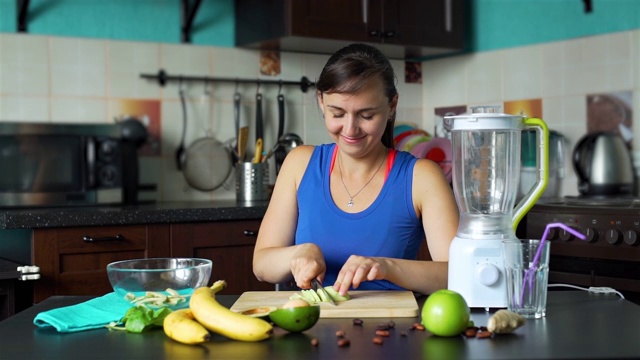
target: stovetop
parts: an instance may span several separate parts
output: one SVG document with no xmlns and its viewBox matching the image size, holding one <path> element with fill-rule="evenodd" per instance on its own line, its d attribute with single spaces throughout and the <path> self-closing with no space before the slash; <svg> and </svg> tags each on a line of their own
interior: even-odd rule
<svg viewBox="0 0 640 360">
<path fill-rule="evenodd" d="M 553 198 L 541 199 L 535 204 L 538 205 L 565 206 L 570 207 L 586 207 L 609 208 L 636 208 L 640 209 L 640 198 L 633 196 L 613 196 L 609 197 L 599 196 L 567 196 L 559 198 Z"/>
</svg>

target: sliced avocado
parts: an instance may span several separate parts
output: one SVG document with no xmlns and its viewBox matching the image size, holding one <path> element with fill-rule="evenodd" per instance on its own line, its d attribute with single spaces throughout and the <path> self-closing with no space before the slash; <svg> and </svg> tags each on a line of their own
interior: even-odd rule
<svg viewBox="0 0 640 360">
<path fill-rule="evenodd" d="M 314 304 L 318 301 L 314 295 L 316 293 L 312 290 L 301 290 L 302 298 L 310 304 Z"/>
<path fill-rule="evenodd" d="M 316 302 L 321 302 L 321 300 L 318 294 L 315 290 L 311 289 L 307 290 L 312 297 L 313 297 Z"/>
<path fill-rule="evenodd" d="M 322 303 L 323 302 L 328 302 L 330 301 L 329 296 L 326 291 L 321 288 L 320 288 L 316 291 Z"/>
<path fill-rule="evenodd" d="M 334 286 L 327 286 L 323 288 L 325 291 L 335 302 L 346 301 L 350 299 L 350 295 L 348 293 L 343 296 L 338 293 L 333 287 Z"/>
</svg>

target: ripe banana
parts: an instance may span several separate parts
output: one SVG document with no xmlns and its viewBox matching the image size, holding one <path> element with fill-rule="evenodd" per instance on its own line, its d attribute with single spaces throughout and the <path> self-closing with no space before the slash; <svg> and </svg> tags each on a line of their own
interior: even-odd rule
<svg viewBox="0 0 640 360">
<path fill-rule="evenodd" d="M 185 344 L 196 344 L 205 342 L 210 339 L 210 333 L 205 327 L 196 321 L 190 309 L 180 309 L 172 312 L 164 319 L 163 328 L 166 335 L 172 339 Z"/>
<path fill-rule="evenodd" d="M 259 341 L 269 338 L 274 327 L 268 322 L 262 319 L 234 312 L 219 303 L 215 298 L 215 294 L 224 288 L 227 283 L 223 280 L 218 280 L 210 287 L 201 287 L 196 289 L 192 295 L 190 301 L 190 308 L 196 320 L 210 330 L 231 339 L 243 341 Z"/>
</svg>

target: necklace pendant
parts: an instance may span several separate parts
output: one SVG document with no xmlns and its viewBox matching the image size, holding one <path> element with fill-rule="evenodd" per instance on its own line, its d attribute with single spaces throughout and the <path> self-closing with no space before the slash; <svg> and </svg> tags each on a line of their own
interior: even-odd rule
<svg viewBox="0 0 640 360">
<path fill-rule="evenodd" d="M 348 207 L 352 207 L 354 204 L 353 200 L 351 197 L 347 205 Z"/>
</svg>

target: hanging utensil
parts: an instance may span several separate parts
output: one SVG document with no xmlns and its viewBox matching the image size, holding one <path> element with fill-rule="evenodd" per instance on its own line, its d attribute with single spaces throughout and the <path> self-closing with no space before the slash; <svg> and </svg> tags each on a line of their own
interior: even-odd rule
<svg viewBox="0 0 640 360">
<path fill-rule="evenodd" d="M 231 172 L 233 160 L 233 154 L 232 146 L 223 143 L 217 140 L 213 135 L 211 123 L 212 119 L 211 116 L 207 116 L 202 127 L 205 136 L 191 143 L 186 150 L 184 163 L 183 173 L 188 184 L 195 189 L 203 191 L 212 191 L 223 185 Z M 206 86 L 203 98 L 209 99 L 206 104 L 210 106 L 210 101 L 211 95 Z"/>
<path fill-rule="evenodd" d="M 256 162 L 256 157 L 258 160 L 257 162 L 260 162 L 262 153 L 263 137 L 263 124 L 262 101 L 263 97 L 260 91 L 260 82 L 258 82 L 258 86 L 256 96 L 256 117 L 255 121 L 256 133 L 255 132 L 256 140 L 256 147 L 255 151 L 254 162 Z M 258 150 L 258 144 L 261 147 Z"/>
<path fill-rule="evenodd" d="M 176 151 L 176 158 L 177 170 L 182 171 L 184 166 L 186 154 L 185 151 L 185 141 L 187 126 L 187 113 L 186 104 L 183 86 L 182 85 L 182 81 L 180 81 L 179 88 L 179 95 L 181 103 L 182 110 L 183 116 L 183 126 L 181 138 L 181 141 Z"/>
<path fill-rule="evenodd" d="M 284 96 L 281 92 L 282 86 L 281 82 L 280 85 L 277 99 L 278 105 L 278 143 L 280 143 L 280 139 L 283 137 L 285 118 L 285 101 Z M 275 158 L 275 165 L 276 175 L 278 174 L 283 163 L 287 153 L 283 146 L 278 146 L 274 148 Z"/>
<path fill-rule="evenodd" d="M 234 95 L 234 119 L 235 119 L 237 128 L 236 129 L 237 133 L 236 134 L 237 150 L 238 162 L 244 162 L 246 157 L 246 149 L 248 141 L 249 131 L 249 126 L 248 122 L 245 117 L 241 117 L 241 97 L 236 85 L 236 91 Z"/>
</svg>

